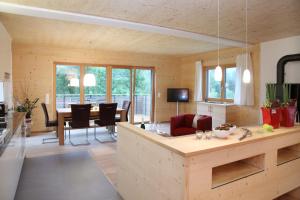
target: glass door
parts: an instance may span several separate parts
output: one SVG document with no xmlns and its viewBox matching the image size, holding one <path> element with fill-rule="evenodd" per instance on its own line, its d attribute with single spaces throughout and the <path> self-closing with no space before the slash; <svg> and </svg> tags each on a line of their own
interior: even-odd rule
<svg viewBox="0 0 300 200">
<path fill-rule="evenodd" d="M 106 79 L 106 67 L 90 66 L 86 66 L 85 69 L 85 73 L 83 82 L 84 88 L 84 102 L 92 104 L 92 106 L 97 106 L 100 104 L 98 103 L 103 103 L 107 102 L 106 85 L 107 80 Z"/>
<path fill-rule="evenodd" d="M 151 69 L 147 69 L 137 68 L 134 73 L 134 122 L 137 123 L 142 122 L 142 119 L 144 119 L 144 122 L 148 122 L 152 121 L 152 117 L 153 111 L 152 112 L 153 104 L 153 72 Z"/>
<path fill-rule="evenodd" d="M 87 65 L 81 64 L 56 64 L 56 79 L 55 77 L 56 91 L 56 108 L 68 108 L 72 104 L 89 103 L 96 107 L 99 103 L 114 102 L 118 103 L 118 107 L 122 108 L 123 101 L 127 100 L 131 101 L 130 117 L 129 118 L 131 123 L 141 123 L 143 118 L 145 123 L 153 120 L 154 104 L 154 68 L 148 67 L 120 66 Z"/>
<path fill-rule="evenodd" d="M 112 68 L 112 102 L 118 103 L 118 107 L 121 108 L 123 103 L 123 101 L 127 100 L 130 101 L 131 99 L 131 69 L 129 68 Z"/>
<path fill-rule="evenodd" d="M 80 66 L 64 65 L 56 65 L 56 108 L 68 108 L 70 104 L 75 104 L 80 103 Z"/>
</svg>

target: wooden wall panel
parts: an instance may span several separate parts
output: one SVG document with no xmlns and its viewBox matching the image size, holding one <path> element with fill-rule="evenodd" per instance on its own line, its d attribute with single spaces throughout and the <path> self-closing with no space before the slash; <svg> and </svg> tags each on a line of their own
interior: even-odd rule
<svg viewBox="0 0 300 200">
<path fill-rule="evenodd" d="M 55 116 L 53 108 L 53 81 L 53 62 L 87 63 L 121 65 L 146 66 L 154 66 L 156 70 L 156 94 L 159 92 L 161 94 L 160 98 L 156 96 L 156 112 L 155 116 L 157 121 L 168 121 L 170 117 L 176 113 L 176 105 L 167 103 L 166 100 L 166 87 L 178 87 L 179 82 L 177 82 L 180 71 L 180 62 L 179 58 L 172 56 L 163 56 L 148 54 L 142 54 L 119 52 L 114 52 L 79 49 L 71 49 L 45 46 L 13 44 L 13 71 L 14 93 L 15 99 L 20 99 L 24 98 L 24 88 L 28 88 L 30 98 L 39 97 L 42 103 L 45 99 L 45 94 L 49 92 L 50 98 L 50 103 L 48 106 L 50 116 Z M 44 118 L 40 104 L 33 114 L 33 131 L 41 131 L 46 130 L 44 124 Z"/>
<path fill-rule="evenodd" d="M 204 53 L 187 56 L 181 58 L 181 87 L 186 87 L 190 89 L 191 97 L 191 101 L 188 103 L 184 103 L 180 104 L 180 109 L 181 113 L 196 113 L 197 109 L 197 104 L 193 100 L 194 87 L 195 77 L 195 62 L 201 60 L 204 66 L 217 66 L 217 51 L 213 51 L 211 52 Z M 235 119 L 235 123 L 240 126 L 247 125 L 254 125 L 259 123 L 259 95 L 260 79 L 259 75 L 260 65 L 260 48 L 259 44 L 254 46 L 250 47 L 249 51 L 251 52 L 253 65 L 253 72 L 254 90 L 254 94 L 255 106 L 238 106 L 237 113 L 237 118 Z M 243 53 L 246 49 L 238 48 L 232 48 L 220 50 L 220 64 L 231 64 L 235 63 L 236 57 L 239 54 Z"/>
</svg>

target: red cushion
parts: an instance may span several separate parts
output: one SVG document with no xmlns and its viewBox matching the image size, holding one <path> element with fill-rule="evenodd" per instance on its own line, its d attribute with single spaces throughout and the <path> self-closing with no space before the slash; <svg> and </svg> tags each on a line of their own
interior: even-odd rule
<svg viewBox="0 0 300 200">
<path fill-rule="evenodd" d="M 192 127 L 193 121 L 195 115 L 193 114 L 188 114 L 184 115 L 184 126 L 187 127 Z"/>
<path fill-rule="evenodd" d="M 197 131 L 196 130 L 195 128 L 181 127 L 182 128 L 178 128 L 174 129 L 172 133 L 170 134 L 173 136 L 177 136 L 186 135 L 193 134 Z"/>
<path fill-rule="evenodd" d="M 203 115 L 199 118 L 201 119 L 198 119 L 197 124 L 197 129 L 200 130 L 204 131 L 209 130 L 209 131 L 212 130 L 212 117 L 210 116 Z"/>
</svg>

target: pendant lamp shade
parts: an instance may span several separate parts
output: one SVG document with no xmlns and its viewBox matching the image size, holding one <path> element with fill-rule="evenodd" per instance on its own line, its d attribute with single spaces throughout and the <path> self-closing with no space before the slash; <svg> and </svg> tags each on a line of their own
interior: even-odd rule
<svg viewBox="0 0 300 200">
<path fill-rule="evenodd" d="M 243 82 L 247 84 L 251 82 L 251 77 L 249 69 L 245 69 L 243 73 Z"/>
<path fill-rule="evenodd" d="M 246 0 L 245 17 L 246 20 L 245 25 L 246 25 L 245 30 L 246 35 L 245 39 L 246 49 L 246 68 L 243 72 L 243 78 L 242 76 L 243 83 L 248 84 L 251 82 L 251 77 L 250 70 L 248 68 L 248 0 Z"/>
<path fill-rule="evenodd" d="M 84 86 L 96 86 L 96 82 L 95 75 L 93 74 L 85 74 L 84 79 Z"/>
<path fill-rule="evenodd" d="M 214 75 L 215 81 L 222 81 L 222 69 L 219 65 L 215 68 L 215 71 Z"/>
<path fill-rule="evenodd" d="M 220 41 L 219 43 L 220 37 L 219 33 L 220 31 L 220 15 L 219 0 L 217 2 L 217 9 L 218 7 L 217 15 L 218 13 L 217 18 L 217 25 L 218 41 L 218 64 L 216 68 L 215 69 L 215 73 L 214 75 L 215 81 L 220 81 L 218 82 L 222 81 L 222 68 L 220 66 Z"/>
</svg>

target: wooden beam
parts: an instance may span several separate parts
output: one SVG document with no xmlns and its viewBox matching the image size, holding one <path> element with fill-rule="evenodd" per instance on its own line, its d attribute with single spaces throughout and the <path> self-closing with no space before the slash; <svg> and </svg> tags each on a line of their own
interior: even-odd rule
<svg viewBox="0 0 300 200">
<path fill-rule="evenodd" d="M 104 26 L 108 26 L 118 28 L 122 28 L 134 30 L 138 31 L 155 33 L 165 35 L 173 36 L 181 38 L 185 38 L 200 41 L 212 43 L 216 44 L 218 41 L 217 37 L 187 31 L 169 28 L 147 24 L 132 22 L 128 21 L 109 18 L 96 16 L 92 15 L 81 14 L 72 12 L 61 11 L 49 9 L 35 7 L 16 4 L 3 2 L 0 2 L 0 12 L 28 16 L 65 21 L 97 25 Z M 235 47 L 244 47 L 246 43 L 233 40 L 222 38 L 220 38 L 220 45 Z"/>
</svg>

